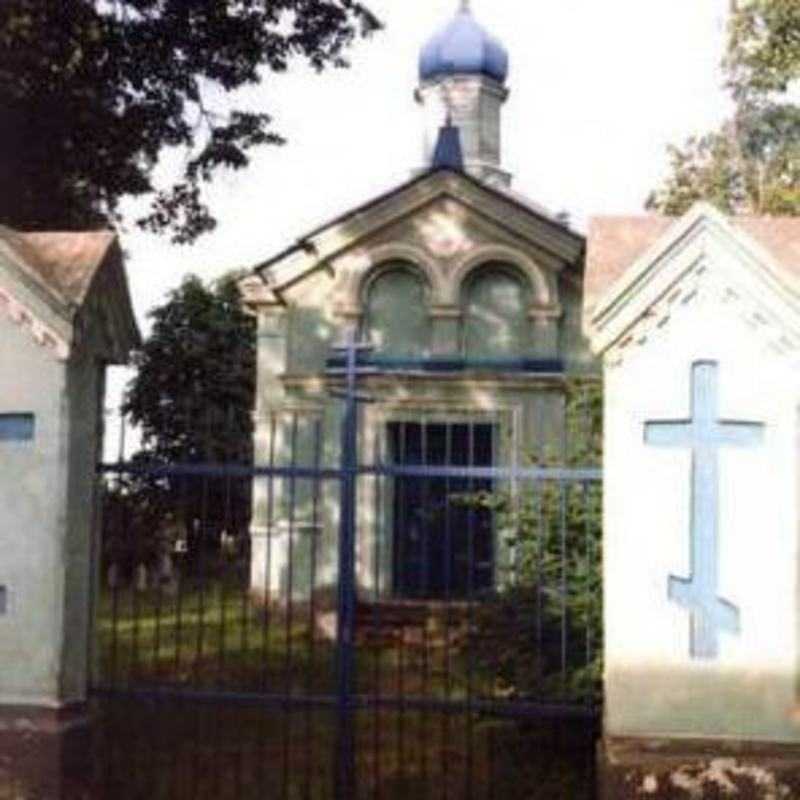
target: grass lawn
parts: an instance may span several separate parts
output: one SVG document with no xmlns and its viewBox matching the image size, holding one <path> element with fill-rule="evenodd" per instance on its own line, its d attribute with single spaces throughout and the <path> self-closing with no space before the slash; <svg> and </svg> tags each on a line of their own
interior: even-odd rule
<svg viewBox="0 0 800 800">
<path fill-rule="evenodd" d="M 216 689 L 287 694 L 293 692 L 328 693 L 333 687 L 333 651 L 331 644 L 312 632 L 309 616 L 290 618 L 267 613 L 233 582 L 213 581 L 203 588 L 191 587 L 174 596 L 155 590 L 141 593 L 127 590 L 104 594 L 99 607 L 98 630 L 100 684 L 114 687 L 165 685 L 207 690 Z"/>
<path fill-rule="evenodd" d="M 163 686 L 290 695 L 333 694 L 335 683 L 335 646 L 318 628 L 308 604 L 296 605 L 291 614 L 271 612 L 252 600 L 239 584 L 216 580 L 201 588 L 188 588 L 175 597 L 156 590 L 139 593 L 128 589 L 102 595 L 98 612 L 98 658 L 100 685 L 117 688 Z M 464 698 L 471 680 L 473 696 L 495 694 L 490 675 L 477 664 L 470 665 L 462 648 L 428 645 L 423 631 L 415 645 L 357 645 L 356 652 L 357 691 L 362 694 L 411 695 Z"/>
<path fill-rule="evenodd" d="M 236 705 L 222 697 L 219 702 L 101 700 L 98 745 L 99 778 L 105 797 L 189 800 L 196 798 L 329 798 L 340 736 L 335 711 L 321 706 Z M 237 584 L 217 581 L 174 597 L 162 592 L 134 593 L 129 590 L 100 598 L 99 643 L 100 684 L 116 688 L 162 686 L 294 696 L 329 695 L 334 693 L 335 653 L 332 643 L 316 630 L 308 609 L 295 608 L 291 616 L 265 613 Z M 474 714 L 375 707 L 355 713 L 354 728 L 359 797 L 395 799 L 408 798 L 579 800 L 591 798 L 593 751 L 592 735 L 585 729 L 491 719 Z M 446 648 L 358 646 L 356 650 L 357 691 L 366 696 L 463 698 L 471 680 L 474 695 L 489 697 L 496 691 L 489 673 L 469 667 L 464 653 Z"/>
</svg>

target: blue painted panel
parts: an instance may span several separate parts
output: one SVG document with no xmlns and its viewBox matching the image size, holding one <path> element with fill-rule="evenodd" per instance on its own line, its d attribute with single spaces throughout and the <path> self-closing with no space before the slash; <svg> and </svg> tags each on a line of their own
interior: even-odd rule
<svg viewBox="0 0 800 800">
<path fill-rule="evenodd" d="M 724 447 L 754 447 L 762 443 L 765 427 L 762 423 L 719 420 L 718 363 L 700 360 L 692 365 L 692 419 L 675 421 L 653 421 L 645 423 L 645 440 L 648 445 L 675 448 L 688 448 L 692 449 L 691 575 L 689 579 L 670 576 L 668 583 L 668 598 L 691 613 L 691 656 L 698 659 L 715 659 L 719 651 L 719 633 L 724 632 L 736 634 L 740 633 L 740 613 L 738 608 L 718 596 L 719 577 L 719 450 Z"/>
<path fill-rule="evenodd" d="M 564 361 L 556 359 L 533 359 L 517 358 L 507 359 L 448 357 L 408 358 L 395 358 L 379 356 L 361 355 L 358 359 L 358 365 L 364 367 L 373 367 L 386 372 L 399 371 L 409 371 L 439 373 L 446 373 L 470 371 L 484 371 L 522 373 L 562 373 L 566 370 Z M 345 365 L 345 360 L 340 357 L 326 360 L 326 368 L 341 370 Z"/>
<path fill-rule="evenodd" d="M 23 413 L 17 413 L 13 414 L 0 414 L 0 442 L 7 441 L 30 441 L 34 439 L 35 429 L 35 418 L 33 414 Z"/>
</svg>

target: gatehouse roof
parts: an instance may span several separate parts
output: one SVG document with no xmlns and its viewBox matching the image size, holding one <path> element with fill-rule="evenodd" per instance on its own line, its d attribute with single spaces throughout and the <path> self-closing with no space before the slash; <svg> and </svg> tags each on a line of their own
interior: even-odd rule
<svg viewBox="0 0 800 800">
<path fill-rule="evenodd" d="M 584 300 L 584 329 L 596 353 L 607 353 L 616 358 L 632 343 L 646 343 L 651 333 L 662 329 L 673 317 L 699 296 L 725 304 L 749 324 L 763 327 L 770 348 L 780 353 L 800 342 L 800 219 L 787 217 L 727 216 L 707 202 L 699 202 L 680 218 L 653 216 L 595 218 L 590 222 Z M 780 324 L 761 324 L 766 319 L 778 320 Z"/>
<path fill-rule="evenodd" d="M 656 215 L 633 216 L 599 216 L 590 220 L 588 236 L 584 302 L 587 309 L 593 308 L 611 286 L 631 270 L 639 259 L 678 223 L 678 218 Z M 800 217 L 743 216 L 729 217 L 730 224 L 751 238 L 767 251 L 786 279 L 800 290 Z"/>
<path fill-rule="evenodd" d="M 39 342 L 51 344 L 61 358 L 67 358 L 78 338 L 75 324 L 78 316 L 96 313 L 99 306 L 106 306 L 100 315 L 105 325 L 108 350 L 104 355 L 113 363 L 123 363 L 132 349 L 139 345 L 140 337 L 134 314 L 121 250 L 116 233 L 107 230 L 72 232 L 22 232 L 0 225 L 0 273 L 4 279 L 0 283 L 0 304 L 15 321 L 27 324 Z"/>
</svg>

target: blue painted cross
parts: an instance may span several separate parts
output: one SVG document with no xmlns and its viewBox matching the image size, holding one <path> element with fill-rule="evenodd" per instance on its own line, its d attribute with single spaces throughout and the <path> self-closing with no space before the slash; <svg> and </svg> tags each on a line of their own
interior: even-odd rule
<svg viewBox="0 0 800 800">
<path fill-rule="evenodd" d="M 645 423 L 645 442 L 650 445 L 666 447 L 692 447 L 691 568 L 691 577 L 687 579 L 670 576 L 668 586 L 669 599 L 691 612 L 691 656 L 697 659 L 715 659 L 719 654 L 719 632 L 740 633 L 740 613 L 737 607 L 718 597 L 719 581 L 719 452 L 722 447 L 753 447 L 762 444 L 765 426 L 761 423 L 725 421 L 718 420 L 718 366 L 716 362 L 700 361 L 692 365 L 692 419 L 685 421 L 654 421 Z"/>
</svg>

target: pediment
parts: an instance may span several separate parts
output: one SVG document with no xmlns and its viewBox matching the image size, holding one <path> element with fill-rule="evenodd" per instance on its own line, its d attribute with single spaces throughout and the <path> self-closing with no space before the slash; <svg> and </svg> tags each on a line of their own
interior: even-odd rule
<svg viewBox="0 0 800 800">
<path fill-rule="evenodd" d="M 247 304 L 256 305 L 286 302 L 286 298 L 302 292 L 302 284 L 312 275 L 324 269 L 336 281 L 338 269 L 352 269 L 359 258 L 364 263 L 364 253 L 393 245 L 404 245 L 411 252 L 420 253 L 443 277 L 478 244 L 490 242 L 524 251 L 548 268 L 555 270 L 580 263 L 584 247 L 583 238 L 540 210 L 503 191 L 489 187 L 464 174 L 441 170 L 428 173 L 313 232 L 293 248 L 254 269 L 258 280 L 246 279 L 242 286 Z"/>
<path fill-rule="evenodd" d="M 45 350 L 61 361 L 68 359 L 77 348 L 98 343 L 85 335 L 90 329 L 96 331 L 99 321 L 105 330 L 102 345 L 94 354 L 113 363 L 124 363 L 130 351 L 140 341 L 134 317 L 120 249 L 115 236 L 109 232 L 23 234 L 3 227 L 0 231 L 0 311 L 29 334 Z"/>
<path fill-rule="evenodd" d="M 724 304 L 734 313 L 739 314 L 771 340 L 772 350 L 789 351 L 800 345 L 800 283 L 761 243 L 708 204 L 698 204 L 682 218 L 670 226 L 653 244 L 613 281 L 586 315 L 586 332 L 594 352 L 617 358 L 622 349 L 634 343 L 641 345 L 680 314 L 680 309 L 698 300 Z"/>
<path fill-rule="evenodd" d="M 15 250 L 4 241 L 0 241 L 0 313 L 28 334 L 40 346 L 59 360 L 68 359 L 73 339 L 73 326 L 68 306 L 50 294 L 31 277 Z"/>
</svg>

